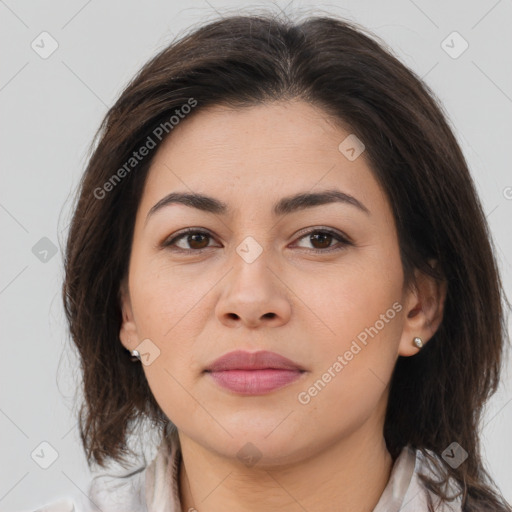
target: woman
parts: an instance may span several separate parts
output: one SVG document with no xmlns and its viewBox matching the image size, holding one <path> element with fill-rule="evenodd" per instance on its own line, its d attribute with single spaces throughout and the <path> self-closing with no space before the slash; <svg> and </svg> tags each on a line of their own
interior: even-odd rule
<svg viewBox="0 0 512 512">
<path fill-rule="evenodd" d="M 126 440 L 140 420 L 148 420 L 161 439 L 154 461 L 124 474 L 94 479 L 83 510 L 248 511 L 511 511 L 483 467 L 478 430 L 482 407 L 498 386 L 505 339 L 502 289 L 488 229 L 465 159 L 432 91 L 362 28 L 334 17 L 317 17 L 297 24 L 265 15 L 228 17 L 201 27 L 162 51 L 143 67 L 107 114 L 81 184 L 68 240 L 63 294 L 70 331 L 82 359 L 85 402 L 80 415 L 81 436 L 89 463 L 124 462 L 133 453 Z"/>
</svg>

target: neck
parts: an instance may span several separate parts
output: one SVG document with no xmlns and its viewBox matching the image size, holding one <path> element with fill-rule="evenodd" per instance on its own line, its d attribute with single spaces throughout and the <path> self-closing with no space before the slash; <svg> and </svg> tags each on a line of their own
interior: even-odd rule
<svg viewBox="0 0 512 512">
<path fill-rule="evenodd" d="M 346 511 L 371 512 L 375 507 L 389 479 L 393 463 L 382 436 L 375 435 L 375 431 L 363 428 L 345 438 L 329 443 L 328 447 L 312 456 L 293 465 L 281 466 L 263 469 L 256 466 L 240 469 L 239 461 L 220 457 L 180 433 L 182 460 L 179 473 L 179 483 L 182 511 L 196 510 L 200 512 L 224 512 L 229 509 L 241 512 L 266 512 L 273 509 L 282 512 L 296 512 L 300 510 Z"/>
</svg>

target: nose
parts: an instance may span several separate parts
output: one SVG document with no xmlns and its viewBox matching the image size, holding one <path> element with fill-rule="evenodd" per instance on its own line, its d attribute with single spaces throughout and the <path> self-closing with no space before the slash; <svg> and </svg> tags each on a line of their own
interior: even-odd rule
<svg viewBox="0 0 512 512">
<path fill-rule="evenodd" d="M 250 264 L 244 261 L 237 261 L 225 280 L 223 290 L 216 306 L 216 315 L 222 323 L 229 327 L 244 327 L 251 329 L 266 326 L 278 327 L 288 322 L 291 314 L 291 305 L 288 295 L 288 288 L 262 255 Z"/>
</svg>

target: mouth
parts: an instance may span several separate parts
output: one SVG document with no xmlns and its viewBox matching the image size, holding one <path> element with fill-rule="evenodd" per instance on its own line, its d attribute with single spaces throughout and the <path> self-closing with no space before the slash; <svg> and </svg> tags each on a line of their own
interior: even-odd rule
<svg viewBox="0 0 512 512">
<path fill-rule="evenodd" d="M 266 351 L 250 352 L 238 350 L 228 353 L 216 360 L 203 371 L 212 378 L 216 384 L 223 388 L 238 394 L 247 395 L 256 395 L 268 393 L 292 383 L 301 377 L 307 372 L 302 366 L 287 358 L 273 352 Z"/>
</svg>

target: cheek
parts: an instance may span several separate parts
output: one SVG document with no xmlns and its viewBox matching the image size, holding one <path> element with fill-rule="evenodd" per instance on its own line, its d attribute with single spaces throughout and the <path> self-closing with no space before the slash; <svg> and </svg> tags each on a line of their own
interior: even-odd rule
<svg viewBox="0 0 512 512">
<path fill-rule="evenodd" d="M 204 314 L 204 308 L 197 306 L 205 292 L 199 287 L 191 287 L 191 294 L 174 279 L 170 279 L 162 273 L 154 274 L 147 272 L 133 280 L 134 291 L 132 302 L 140 340 L 148 338 L 158 347 L 159 355 L 151 364 L 143 367 L 148 384 L 155 399 L 168 418 L 177 424 L 186 424 L 189 416 L 201 413 L 195 410 L 198 403 L 191 399 L 190 391 L 194 388 L 195 381 L 198 369 L 193 357 L 194 353 L 194 343 L 205 321 L 197 317 Z"/>
<path fill-rule="evenodd" d="M 205 276 L 205 279 L 197 279 L 197 272 L 184 272 L 170 269 L 160 262 L 148 260 L 146 264 L 138 267 L 134 265 L 130 283 L 132 294 L 132 304 L 139 340 L 150 339 L 158 348 L 159 355 L 151 365 L 144 367 L 148 381 L 157 399 L 162 392 L 170 398 L 183 395 L 183 390 L 178 383 L 190 389 L 200 371 L 195 355 L 197 348 L 195 343 L 200 336 L 212 308 L 208 301 L 208 291 L 216 284 L 215 276 Z"/>
<path fill-rule="evenodd" d="M 210 284 L 207 276 L 203 279 L 197 279 L 197 269 L 172 268 L 160 258 L 147 258 L 144 264 L 134 265 L 130 284 L 132 292 L 132 303 L 138 329 L 141 335 L 152 338 L 167 346 L 178 335 L 187 337 L 186 330 L 190 328 L 190 319 L 202 311 L 201 304 L 207 293 L 215 284 L 213 277 Z"/>
<path fill-rule="evenodd" d="M 322 277 L 322 273 L 317 273 L 315 279 L 316 285 L 314 294 L 309 294 L 308 305 L 322 321 L 321 326 L 322 334 L 315 336 L 315 349 L 313 358 L 316 362 L 314 374 L 309 381 L 321 380 L 317 387 L 322 389 L 323 400 L 332 401 L 346 406 L 367 407 L 371 402 L 375 403 L 388 383 L 396 360 L 403 319 L 403 306 L 400 302 L 402 295 L 403 273 L 398 253 L 367 250 L 356 258 L 347 258 L 335 273 L 336 279 Z M 325 381 L 330 382 L 324 388 Z"/>
<path fill-rule="evenodd" d="M 305 301 L 315 315 L 322 320 L 328 339 L 338 343 L 344 340 L 350 340 L 374 324 L 391 309 L 385 320 L 395 317 L 397 307 L 392 305 L 402 299 L 403 273 L 398 252 L 383 251 L 379 248 L 365 248 L 361 251 L 355 252 L 343 259 L 338 264 L 318 270 L 301 283 L 301 291 L 296 292 L 307 299 Z M 390 324 L 386 321 L 386 330 Z"/>
<path fill-rule="evenodd" d="M 382 406 L 396 361 L 401 328 L 401 306 L 398 301 L 390 302 L 384 294 L 378 297 L 371 295 L 366 302 L 354 307 L 354 303 L 349 300 L 345 303 L 336 302 L 337 315 L 333 314 L 325 320 L 336 334 L 315 339 L 319 342 L 314 354 L 315 364 L 311 375 L 297 393 L 296 400 L 306 422 L 309 416 L 321 415 L 325 431 L 337 432 L 342 428 L 346 433 L 362 424 Z"/>
</svg>

